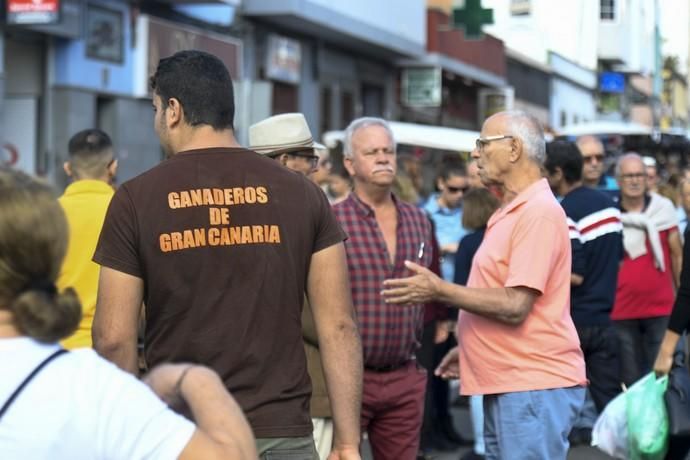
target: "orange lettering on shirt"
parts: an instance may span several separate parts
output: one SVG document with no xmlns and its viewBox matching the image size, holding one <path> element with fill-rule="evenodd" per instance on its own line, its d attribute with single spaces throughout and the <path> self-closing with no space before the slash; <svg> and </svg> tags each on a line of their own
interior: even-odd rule
<svg viewBox="0 0 690 460">
<path fill-rule="evenodd" d="M 195 246 L 197 247 L 206 245 L 206 235 L 204 230 L 202 229 L 194 229 L 194 238 Z"/>
<path fill-rule="evenodd" d="M 257 202 L 263 204 L 267 203 L 268 201 L 267 190 L 264 186 L 262 186 L 256 187 Z"/>
<path fill-rule="evenodd" d="M 193 232 L 190 230 L 184 230 L 183 233 L 183 237 L 184 249 L 192 248 L 196 247 L 195 245 L 195 241 Z"/>
<path fill-rule="evenodd" d="M 179 232 L 173 232 L 170 234 L 171 240 L 172 250 L 178 250 L 183 249 L 183 241 L 182 234 Z"/>
<path fill-rule="evenodd" d="M 211 246 L 216 246 L 220 244 L 219 237 L 220 239 L 220 230 L 217 228 L 212 228 L 208 230 L 208 244 Z"/>
<path fill-rule="evenodd" d="M 253 204 L 256 203 L 257 196 L 255 187 L 247 187 L 245 190 L 245 202 L 249 204 Z"/>
<path fill-rule="evenodd" d="M 168 195 L 168 199 L 169 207 L 172 209 L 176 209 L 180 207 L 179 196 L 179 194 L 175 192 L 170 192 Z"/>
<path fill-rule="evenodd" d="M 171 242 L 170 235 L 165 233 L 160 235 L 159 236 L 159 241 L 160 247 L 162 252 L 167 252 L 171 251 Z"/>
<path fill-rule="evenodd" d="M 232 191 L 233 189 L 234 204 L 243 204 L 245 203 L 244 194 L 244 189 L 240 188 L 233 188 Z"/>
<path fill-rule="evenodd" d="M 230 239 L 230 244 L 240 244 L 241 240 L 241 227 L 229 227 Z"/>
<path fill-rule="evenodd" d="M 223 204 L 224 200 L 224 193 L 222 189 L 212 189 L 214 204 L 220 205 Z"/>
<path fill-rule="evenodd" d="M 224 227 L 222 228 L 221 229 L 221 245 L 227 245 L 232 244 L 231 242 L 231 238 L 228 231 L 228 227 Z"/>
<path fill-rule="evenodd" d="M 263 226 L 259 225 L 255 225 L 253 226 L 252 227 L 252 241 L 255 243 L 263 243 L 264 241 L 264 230 Z"/>
<path fill-rule="evenodd" d="M 180 192 L 180 207 L 184 208 L 189 207 L 192 205 L 191 199 L 188 191 L 184 191 Z"/>
<path fill-rule="evenodd" d="M 280 234 L 279 227 L 276 225 L 270 225 L 269 228 L 267 242 L 270 243 L 280 243 Z"/>
<path fill-rule="evenodd" d="M 211 225 L 229 225 L 230 222 L 229 211 L 227 208 L 209 208 L 209 219 Z"/>
<path fill-rule="evenodd" d="M 228 189 L 224 189 L 224 193 L 225 203 L 226 205 L 230 205 L 234 204 L 232 192 L 232 189 L 226 188 Z"/>
<path fill-rule="evenodd" d="M 252 239 L 251 228 L 248 226 L 242 226 L 241 229 L 241 239 L 240 243 L 243 244 L 251 243 L 252 241 L 251 237 Z"/>
<path fill-rule="evenodd" d="M 203 203 L 203 198 L 202 193 L 200 189 L 194 189 L 196 190 L 191 190 L 189 191 L 191 199 L 192 205 L 195 206 L 201 206 Z"/>
<path fill-rule="evenodd" d="M 202 189 L 203 200 L 203 204 L 205 205 L 214 204 L 213 196 L 210 189 Z"/>
</svg>

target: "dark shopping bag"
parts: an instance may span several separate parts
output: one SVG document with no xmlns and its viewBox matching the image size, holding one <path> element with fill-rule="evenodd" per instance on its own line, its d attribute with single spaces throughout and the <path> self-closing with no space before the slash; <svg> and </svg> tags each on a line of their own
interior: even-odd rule
<svg viewBox="0 0 690 460">
<path fill-rule="evenodd" d="M 668 385 L 664 398 L 667 410 L 669 425 L 669 436 L 673 437 L 690 438 L 690 375 L 685 365 L 685 356 L 683 352 L 676 352 L 674 355 L 674 363 L 669 375 Z"/>
</svg>

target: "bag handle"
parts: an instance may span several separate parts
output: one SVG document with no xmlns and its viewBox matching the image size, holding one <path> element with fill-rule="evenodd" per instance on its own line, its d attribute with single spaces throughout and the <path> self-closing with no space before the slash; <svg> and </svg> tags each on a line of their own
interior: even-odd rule
<svg viewBox="0 0 690 460">
<path fill-rule="evenodd" d="M 51 361 L 57 357 L 67 352 L 67 350 L 61 348 L 50 355 L 41 362 L 20 384 L 4 404 L 0 410 L 0 419 L 4 415 L 11 405 L 21 392 L 26 386 L 41 370 L 44 367 Z"/>
</svg>

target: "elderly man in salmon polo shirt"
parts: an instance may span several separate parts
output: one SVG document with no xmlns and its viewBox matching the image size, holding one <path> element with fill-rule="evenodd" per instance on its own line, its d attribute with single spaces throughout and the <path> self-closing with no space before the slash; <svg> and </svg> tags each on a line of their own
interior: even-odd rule
<svg viewBox="0 0 690 460">
<path fill-rule="evenodd" d="M 504 190 L 503 205 L 489 220 L 483 242 L 475 255 L 467 287 L 445 282 L 428 270 L 410 261 L 405 263 L 413 275 L 409 278 L 385 280 L 383 294 L 387 302 L 405 305 L 436 300 L 460 309 L 457 334 L 459 345 L 444 358 L 436 373 L 446 378 L 460 378 L 462 395 L 484 395 L 486 459 L 567 459 L 568 435 L 584 400 L 586 380 L 584 359 L 570 312 L 570 287 L 571 251 L 566 216 L 540 172 L 546 154 L 543 130 L 535 118 L 523 112 L 511 111 L 497 113 L 486 120 L 472 156 L 477 162 L 482 182 L 488 186 L 498 186 Z"/>
</svg>

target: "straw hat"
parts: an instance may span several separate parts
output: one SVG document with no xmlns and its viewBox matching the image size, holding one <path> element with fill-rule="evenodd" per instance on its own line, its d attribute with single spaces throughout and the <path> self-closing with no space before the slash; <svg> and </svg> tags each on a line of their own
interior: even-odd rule
<svg viewBox="0 0 690 460">
<path fill-rule="evenodd" d="M 249 127 L 249 148 L 261 154 L 274 156 L 280 154 L 301 151 L 317 148 L 321 145 L 314 142 L 305 118 L 303 114 L 299 113 L 288 113 L 270 117 L 255 124 Z"/>
</svg>

